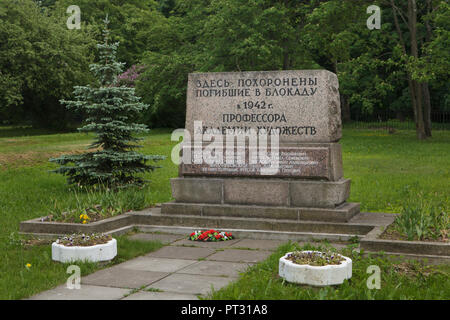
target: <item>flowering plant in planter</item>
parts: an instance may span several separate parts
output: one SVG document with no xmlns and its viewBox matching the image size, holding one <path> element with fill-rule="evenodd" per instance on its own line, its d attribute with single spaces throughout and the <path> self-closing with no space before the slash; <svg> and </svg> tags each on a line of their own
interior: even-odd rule
<svg viewBox="0 0 450 320">
<path fill-rule="evenodd" d="M 279 276 L 288 282 L 316 286 L 325 286 L 342 284 L 347 279 L 352 278 L 352 260 L 337 253 L 313 251 L 296 251 L 289 252 L 279 259 Z"/>
<path fill-rule="evenodd" d="M 332 265 L 338 265 L 342 263 L 345 259 L 341 255 L 331 252 L 304 251 L 295 251 L 287 255 L 286 259 L 291 261 L 296 264 L 303 265 L 319 266 Z"/>
<path fill-rule="evenodd" d="M 92 246 L 107 243 L 112 240 L 111 235 L 97 234 L 76 234 L 59 237 L 55 242 L 55 243 L 70 247 L 75 246 Z"/>
<path fill-rule="evenodd" d="M 201 231 L 194 231 L 194 232 L 190 234 L 189 239 L 193 241 L 224 241 L 233 239 L 233 237 L 231 233 L 227 232 L 222 232 L 212 229 L 211 230 L 205 231 L 199 230 Z"/>
<path fill-rule="evenodd" d="M 112 260 L 117 254 L 117 241 L 109 235 L 99 234 L 74 234 L 58 238 L 55 242 L 52 243 L 52 260 L 64 263 L 74 261 L 86 261 L 95 262 Z"/>
</svg>

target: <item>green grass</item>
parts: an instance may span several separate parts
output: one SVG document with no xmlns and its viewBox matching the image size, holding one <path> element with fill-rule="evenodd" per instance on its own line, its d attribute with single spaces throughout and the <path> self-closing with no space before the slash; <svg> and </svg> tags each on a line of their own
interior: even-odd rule
<svg viewBox="0 0 450 320">
<path fill-rule="evenodd" d="M 407 185 L 411 189 L 424 192 L 425 197 L 442 201 L 446 209 L 450 208 L 450 150 L 450 131 L 433 131 L 433 138 L 425 141 L 418 141 L 415 137 L 415 131 L 397 131 L 394 135 L 383 131 L 361 130 L 344 130 L 341 142 L 343 151 L 344 176 L 352 180 L 350 196 L 349 201 L 360 202 L 362 211 L 375 212 L 401 212 L 404 192 Z"/>
<path fill-rule="evenodd" d="M 51 250 L 49 245 L 32 247 L 26 249 L 20 246 L 10 244 L 10 237 L 16 238 L 20 222 L 26 220 L 46 215 L 54 208 L 55 202 L 62 207 L 72 207 L 76 205 L 76 201 L 63 176 L 47 172 L 56 167 L 52 164 L 48 163 L 47 159 L 57 152 L 66 152 L 74 148 L 83 148 L 90 143 L 92 136 L 76 133 L 40 135 L 0 138 L 0 295 L 0 299 L 20 299 L 63 283 L 67 278 L 66 270 L 67 266 L 51 261 Z M 148 177 L 152 180 L 146 195 L 146 203 L 150 205 L 170 200 L 171 195 L 169 179 L 177 174 L 177 168 L 171 163 L 170 158 L 158 163 L 163 167 Z M 160 245 L 126 240 L 122 236 L 119 240 L 118 255 L 114 262 L 120 262 L 159 248 Z M 166 154 L 170 155 L 171 145 L 168 130 L 155 132 L 145 139 L 143 153 Z M 82 275 L 98 269 L 98 265 L 82 264 Z M 32 267 L 29 271 L 25 267 L 26 263 L 31 263 Z"/>
<path fill-rule="evenodd" d="M 330 247 L 315 245 L 306 245 L 301 247 L 294 243 L 289 243 L 281 246 L 265 261 L 253 266 L 236 281 L 223 288 L 208 295 L 205 299 L 226 300 L 244 299 L 249 300 L 270 300 L 274 299 L 291 300 L 320 300 L 347 299 L 351 300 L 394 299 L 450 299 L 450 266 L 443 266 L 425 267 L 416 262 L 407 263 L 388 259 L 384 256 L 374 257 L 365 257 L 350 248 L 343 249 L 341 253 L 352 259 L 352 279 L 344 281 L 343 285 L 319 288 L 315 287 L 288 283 L 278 276 L 278 259 L 288 252 L 301 249 L 308 250 L 323 250 Z M 381 279 L 380 289 L 368 289 L 367 280 L 372 274 L 367 274 L 367 268 L 372 265 L 379 266 Z"/>
<path fill-rule="evenodd" d="M 0 299 L 22 299 L 59 285 L 65 283 L 70 275 L 66 273 L 67 267 L 73 263 L 64 264 L 52 261 L 51 256 L 51 245 L 40 245 L 29 247 L 23 246 L 11 238 L 8 242 L 1 244 L 2 255 L 1 260 Z M 161 248 L 164 245 L 158 241 L 145 241 L 131 240 L 124 236 L 116 237 L 118 244 L 118 254 L 112 261 L 107 264 L 91 263 L 82 262 L 74 263 L 80 267 L 82 277 L 100 269 L 108 267 Z M 30 268 L 24 267 L 28 264 L 32 264 Z"/>
<path fill-rule="evenodd" d="M 74 150 L 82 150 L 91 142 L 92 136 L 80 133 L 46 134 L 28 129 L 0 128 L 0 262 L 0 299 L 21 298 L 56 285 L 66 278 L 65 269 L 50 259 L 49 246 L 26 249 L 9 245 L 9 237 L 17 233 L 21 221 L 47 215 L 57 202 L 61 207 L 69 207 L 76 204 L 64 177 L 48 172 L 56 166 L 48 162 L 48 158 Z M 344 130 L 341 142 L 343 150 L 344 176 L 352 179 L 350 201 L 360 202 L 362 211 L 383 212 L 399 212 L 403 201 L 402 192 L 406 185 L 422 190 L 426 197 L 442 200 L 448 209 L 450 202 L 450 131 L 434 131 L 432 139 L 425 141 L 416 140 L 414 131 L 399 131 L 391 135 L 382 131 L 366 130 Z M 162 168 L 147 176 L 151 181 L 148 191 L 145 195 L 145 202 L 150 205 L 171 200 L 170 178 L 178 175 L 178 169 L 170 160 L 171 149 L 177 143 L 169 141 L 171 130 L 155 130 L 145 136 L 143 152 L 147 154 L 157 154 L 166 155 L 167 159 L 158 163 Z M 29 262 L 33 264 L 32 270 L 28 271 L 24 265 Z"/>
<path fill-rule="evenodd" d="M 415 130 L 415 125 L 414 121 L 410 120 L 402 121 L 395 119 L 391 119 L 386 121 L 374 121 L 370 122 L 366 121 L 352 121 L 344 124 L 345 129 L 385 129 L 390 128 L 402 130 Z M 432 130 L 450 130 L 450 122 L 432 122 Z"/>
</svg>

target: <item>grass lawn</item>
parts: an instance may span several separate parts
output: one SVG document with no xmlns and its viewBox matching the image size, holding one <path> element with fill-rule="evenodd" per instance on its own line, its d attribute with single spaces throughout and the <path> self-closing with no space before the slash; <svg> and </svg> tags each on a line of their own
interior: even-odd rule
<svg viewBox="0 0 450 320">
<path fill-rule="evenodd" d="M 408 262 L 392 261 L 385 257 L 364 257 L 359 253 L 352 250 L 351 245 L 339 252 L 352 259 L 352 279 L 344 281 L 342 285 L 319 288 L 288 283 L 278 276 L 278 261 L 285 253 L 301 249 L 306 250 L 318 250 L 331 249 L 326 244 L 318 245 L 308 244 L 302 247 L 295 243 L 289 243 L 281 246 L 265 261 L 253 266 L 235 282 L 220 290 L 210 294 L 206 299 L 225 300 L 243 299 L 248 300 L 300 300 L 347 299 L 351 300 L 394 299 L 450 299 L 450 266 L 423 266 L 415 262 Z M 372 272 L 367 274 L 367 268 L 372 265 L 378 266 L 380 270 L 380 289 L 368 289 L 367 281 Z"/>
<path fill-rule="evenodd" d="M 60 263 L 52 261 L 51 254 L 51 245 L 40 245 L 29 247 L 21 245 L 14 238 L 0 245 L 2 266 L 0 268 L 1 273 L 0 286 L 0 299 L 20 299 L 25 298 L 45 290 L 50 289 L 66 282 L 70 274 L 65 273 L 70 263 Z M 89 274 L 100 269 L 108 267 L 161 248 L 164 245 L 158 241 L 147 242 L 128 239 L 126 236 L 116 237 L 118 254 L 112 261 L 107 264 L 91 263 L 76 263 L 80 268 L 82 276 Z M 32 264 L 28 269 L 24 266 L 28 264 Z"/>
<path fill-rule="evenodd" d="M 21 221 L 45 215 L 56 205 L 67 207 L 74 205 L 74 198 L 63 176 L 47 172 L 56 166 L 48 162 L 48 158 L 69 152 L 82 151 L 90 143 L 92 136 L 79 133 L 49 134 L 34 130 L 21 130 L 0 127 L 0 262 L 0 299 L 16 299 L 26 297 L 64 282 L 67 277 L 64 266 L 51 261 L 50 249 L 49 245 L 27 248 L 17 245 L 17 231 Z M 389 134 L 384 131 L 344 129 L 344 137 L 341 141 L 343 148 L 344 176 L 352 179 L 351 196 L 350 201 L 360 202 L 362 211 L 381 212 L 400 212 L 405 186 L 410 186 L 413 190 L 422 191 L 430 198 L 441 200 L 450 208 L 450 131 L 434 131 L 432 139 L 425 141 L 416 141 L 414 131 L 399 130 L 394 134 Z M 142 153 L 155 154 L 167 155 L 167 159 L 158 163 L 163 167 L 148 176 L 152 181 L 146 194 L 147 205 L 171 200 L 170 178 L 177 176 L 177 168 L 170 160 L 171 148 L 177 143 L 170 141 L 170 130 L 155 130 L 144 138 Z M 141 244 L 125 243 L 126 249 L 120 250 L 118 259 L 126 259 L 123 254 L 137 246 L 136 255 L 155 248 L 155 243 L 148 248 Z M 99 266 L 87 266 L 83 270 L 93 270 Z M 24 268 L 27 263 L 33 264 L 30 270 Z"/>
<path fill-rule="evenodd" d="M 27 297 L 65 282 L 69 276 L 66 272 L 67 266 L 51 260 L 51 249 L 50 245 L 30 247 L 26 248 L 18 244 L 18 228 L 21 221 L 45 215 L 56 205 L 63 207 L 70 207 L 75 205 L 74 193 L 69 190 L 64 177 L 47 172 L 56 166 L 47 162 L 48 158 L 74 150 L 83 150 L 90 142 L 92 136 L 76 133 L 45 135 L 33 135 L 12 137 L 0 128 L 0 217 L 1 221 L 0 228 L 0 299 L 19 299 Z M 170 189 L 169 178 L 176 175 L 177 169 L 168 159 L 159 163 L 164 167 L 154 173 L 151 178 L 152 184 L 146 198 L 148 205 L 158 202 L 167 201 L 170 197 Z M 160 242 L 152 242 L 128 241 L 123 237 L 118 239 L 118 256 L 114 259 L 113 264 L 156 250 L 162 246 Z M 143 152 L 147 153 L 166 154 L 172 149 L 168 143 L 170 139 L 169 130 L 160 133 L 156 132 L 146 139 Z M 99 264 L 82 264 L 80 274 L 85 275 L 99 269 Z M 25 268 L 26 263 L 33 265 L 30 269 Z"/>
</svg>

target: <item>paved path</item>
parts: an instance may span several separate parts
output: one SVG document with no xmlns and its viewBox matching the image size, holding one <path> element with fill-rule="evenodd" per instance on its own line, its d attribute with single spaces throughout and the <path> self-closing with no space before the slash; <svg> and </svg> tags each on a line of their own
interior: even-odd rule
<svg viewBox="0 0 450 320">
<path fill-rule="evenodd" d="M 94 300 L 98 299 L 115 300 L 122 299 L 126 300 L 133 299 L 143 300 L 198 299 L 198 295 L 206 295 L 213 287 L 216 291 L 239 277 L 239 272 L 244 272 L 248 267 L 268 257 L 284 241 L 242 239 L 213 243 L 202 243 L 181 239 L 179 235 L 142 233 L 131 236 L 132 239 L 149 240 L 159 240 L 168 245 L 151 253 L 99 271 L 82 278 L 81 283 L 81 289 L 68 290 L 65 284 L 31 297 L 31 299 L 56 300 Z"/>
</svg>

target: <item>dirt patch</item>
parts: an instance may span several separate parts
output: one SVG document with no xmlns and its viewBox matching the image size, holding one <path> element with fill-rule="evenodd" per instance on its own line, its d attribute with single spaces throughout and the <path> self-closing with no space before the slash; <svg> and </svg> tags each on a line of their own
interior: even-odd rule
<svg viewBox="0 0 450 320">
<path fill-rule="evenodd" d="M 379 239 L 392 240 L 399 240 L 408 241 L 408 240 L 407 236 L 397 231 L 393 225 L 391 225 L 380 235 Z M 418 240 L 412 240 L 415 241 L 436 242 L 441 242 L 446 243 L 450 242 L 448 238 L 449 237 L 444 237 L 440 237 L 436 239 L 430 238 L 425 238 Z"/>
<path fill-rule="evenodd" d="M 103 207 L 99 204 L 80 210 L 76 209 L 55 214 L 50 214 L 40 219 L 43 222 L 53 222 L 76 223 L 81 223 L 86 224 L 106 219 L 117 216 L 127 211 L 122 208 Z"/>
<path fill-rule="evenodd" d="M 20 146 L 33 145 L 34 141 L 30 139 L 25 139 L 7 138 L 0 138 L 0 140 L 1 144 L 5 144 L 5 146 L 9 147 L 12 143 L 15 146 Z"/>
<path fill-rule="evenodd" d="M 49 159 L 58 157 L 64 155 L 71 155 L 80 154 L 89 152 L 97 151 L 101 149 L 91 149 L 87 150 L 88 144 L 78 144 L 76 145 L 71 145 L 69 150 L 65 149 L 61 149 L 61 151 L 28 151 L 20 153 L 4 153 L 0 154 L 0 170 L 5 170 L 11 168 L 26 167 L 33 166 L 39 164 L 43 164 L 48 163 Z"/>
<path fill-rule="evenodd" d="M 42 239 L 36 238 L 38 239 L 26 239 L 22 241 L 23 245 L 25 248 L 26 249 L 30 248 L 34 246 L 42 246 L 51 245 L 53 241 L 54 240 L 48 239 Z"/>
<path fill-rule="evenodd" d="M 447 274 L 435 268 L 435 266 L 425 265 L 418 262 L 413 263 L 411 262 L 402 262 L 404 263 L 394 264 L 393 267 L 394 271 L 401 274 L 412 278 L 416 278 L 419 276 L 427 277 L 433 274 L 440 273 L 446 275 L 448 275 Z"/>
<path fill-rule="evenodd" d="M 25 167 L 48 162 L 48 159 L 58 157 L 64 154 L 80 154 L 85 152 L 87 150 L 71 150 L 73 151 L 49 152 L 45 152 L 29 151 L 22 153 L 8 153 L 0 154 L 0 168 L 6 169 L 9 168 Z"/>
</svg>

